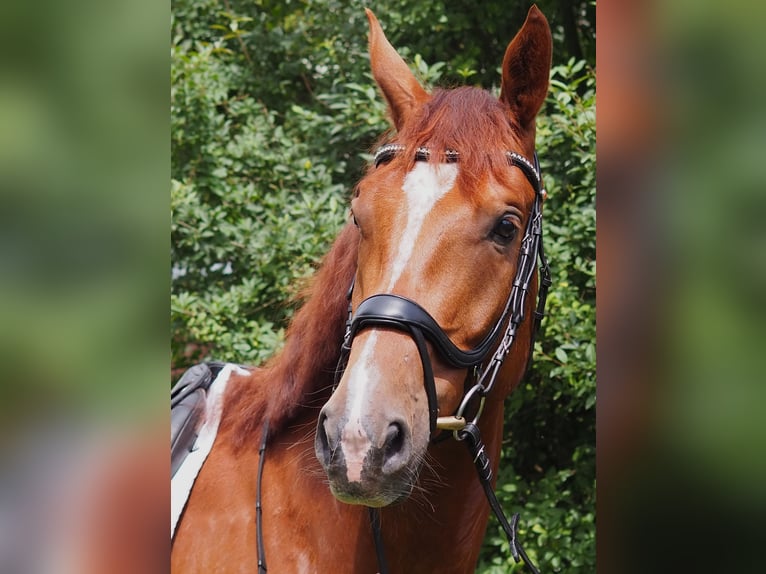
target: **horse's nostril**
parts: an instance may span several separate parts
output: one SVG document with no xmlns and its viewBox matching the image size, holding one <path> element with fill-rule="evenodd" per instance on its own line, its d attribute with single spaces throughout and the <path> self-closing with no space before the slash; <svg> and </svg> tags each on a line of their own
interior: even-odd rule
<svg viewBox="0 0 766 574">
<path fill-rule="evenodd" d="M 318 455 L 320 455 L 320 460 L 324 461 L 325 464 L 329 464 L 331 456 L 332 449 L 330 448 L 328 436 L 326 428 L 327 416 L 323 413 L 321 413 L 317 424 L 316 437 L 316 450 Z"/>
<path fill-rule="evenodd" d="M 405 433 L 400 423 L 395 422 L 390 424 L 388 428 L 384 445 L 384 452 L 385 460 L 389 460 L 397 455 L 403 449 L 405 442 Z"/>
</svg>

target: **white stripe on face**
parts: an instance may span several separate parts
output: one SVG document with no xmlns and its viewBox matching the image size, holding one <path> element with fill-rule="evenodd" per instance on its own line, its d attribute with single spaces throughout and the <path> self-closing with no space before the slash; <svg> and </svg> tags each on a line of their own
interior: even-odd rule
<svg viewBox="0 0 766 574">
<path fill-rule="evenodd" d="M 454 185 L 458 172 L 457 164 L 435 164 L 418 162 L 410 173 L 406 176 L 402 187 L 407 201 L 407 224 L 401 237 L 392 268 L 392 273 L 388 286 L 388 290 L 392 289 L 404 270 L 411 256 L 421 229 L 426 217 L 440 199 L 450 191 Z"/>
<path fill-rule="evenodd" d="M 402 187 L 407 203 L 407 222 L 398 244 L 387 289 L 392 289 L 408 264 L 425 219 L 439 200 L 447 194 L 454 186 L 459 168 L 454 164 L 433 164 L 419 162 L 405 178 Z M 371 445 L 362 421 L 364 414 L 374 407 L 372 399 L 374 387 L 379 384 L 382 378 L 373 361 L 378 332 L 374 330 L 365 342 L 361 353 L 348 373 L 349 381 L 353 381 L 347 396 L 348 418 L 341 435 L 341 446 L 347 466 L 348 480 L 353 482 L 360 480 L 363 461 Z"/>
<path fill-rule="evenodd" d="M 341 435 L 341 447 L 347 467 L 347 478 L 350 482 L 359 481 L 364 459 L 371 446 L 369 438 L 362 422 L 363 413 L 373 407 L 369 391 L 380 381 L 380 374 L 375 367 L 372 359 L 373 351 L 377 341 L 378 333 L 374 330 L 365 342 L 360 354 L 349 372 L 349 379 L 355 383 L 350 386 L 347 398 L 348 418 Z"/>
</svg>

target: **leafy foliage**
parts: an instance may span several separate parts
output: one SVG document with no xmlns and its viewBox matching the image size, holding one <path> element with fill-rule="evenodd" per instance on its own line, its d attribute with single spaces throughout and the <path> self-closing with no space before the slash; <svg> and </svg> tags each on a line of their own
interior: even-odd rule
<svg viewBox="0 0 766 574">
<path fill-rule="evenodd" d="M 276 351 L 293 310 L 291 301 L 348 216 L 347 199 L 375 140 L 389 128 L 384 105 L 368 73 L 366 27 L 362 1 L 174 0 L 172 20 L 171 135 L 172 366 L 178 370 L 207 357 L 256 365 Z M 554 280 L 530 375 L 509 401 L 498 494 L 507 511 L 521 511 L 520 536 L 529 554 L 547 572 L 593 572 L 595 565 L 595 73 L 592 67 L 592 2 L 538 2 L 553 24 L 555 45 L 550 97 L 538 121 L 538 150 L 549 195 L 545 208 L 545 244 Z M 394 45 L 401 47 L 417 76 L 426 84 L 452 85 L 473 82 L 497 89 L 499 64 L 507 42 L 523 20 L 527 6 L 490 2 L 423 3 L 397 0 L 378 13 Z M 502 530 L 491 522 L 477 572 L 493 574 L 521 571 L 512 562 Z M 558 9 L 565 4 L 577 14 L 582 25 L 575 31 L 587 60 L 571 58 L 569 31 Z"/>
<path fill-rule="evenodd" d="M 505 508 L 521 512 L 520 537 L 533 560 L 553 572 L 595 572 L 595 164 L 595 74 L 583 61 L 569 61 L 552 69 L 550 95 L 544 112 L 538 119 L 538 151 L 549 197 L 545 205 L 545 250 L 551 264 L 553 283 L 546 306 L 546 316 L 536 343 L 534 365 L 521 387 L 510 397 L 506 414 L 506 438 L 498 481 L 498 496 Z M 492 523 L 485 545 L 480 573 L 495 574 L 523 570 L 513 564 L 503 531 Z"/>
</svg>

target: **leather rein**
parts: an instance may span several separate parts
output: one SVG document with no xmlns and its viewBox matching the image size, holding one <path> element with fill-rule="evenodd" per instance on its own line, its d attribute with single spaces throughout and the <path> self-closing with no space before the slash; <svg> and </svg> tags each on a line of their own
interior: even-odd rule
<svg viewBox="0 0 766 574">
<path fill-rule="evenodd" d="M 503 362 L 511 350 L 518 328 L 525 319 L 526 300 L 539 260 L 540 280 L 527 368 L 531 363 L 535 337 L 542 319 L 551 277 L 542 242 L 542 203 L 545 196 L 537 155 L 532 162 L 518 153 L 508 151 L 506 156 L 510 165 L 521 170 L 535 190 L 534 203 L 526 225 L 520 248 L 516 273 L 503 311 L 493 327 L 476 347 L 466 350 L 458 348 L 429 313 L 413 300 L 395 294 L 375 294 L 362 301 L 354 313 L 350 302 L 354 287 L 353 281 L 348 291 L 348 317 L 333 387 L 334 392 L 346 367 L 353 340 L 360 331 L 369 327 L 379 326 L 397 329 L 409 333 L 416 345 L 422 362 L 432 438 L 436 430 L 451 431 L 456 440 L 465 442 L 477 470 L 479 479 L 491 508 L 506 533 L 515 562 L 523 561 L 533 574 L 540 574 L 524 551 L 516 535 L 519 513 L 513 514 L 509 523 L 491 486 L 492 470 L 480 434 L 478 423 L 487 396 L 492 389 Z M 430 342 L 443 360 L 451 366 L 468 370 L 465 394 L 454 415 L 439 417 L 434 376 L 426 342 Z M 263 428 L 257 483 L 256 520 L 259 574 L 266 572 L 262 533 L 261 506 L 261 481 L 268 429 L 267 421 Z M 379 508 L 369 508 L 370 520 L 379 566 L 380 574 L 388 574 L 380 527 Z M 386 163 L 405 150 L 402 144 L 386 144 L 374 154 L 375 167 Z M 415 161 L 427 161 L 430 156 L 429 148 L 421 147 L 416 150 Z M 448 149 L 445 154 L 447 163 L 459 162 L 459 153 Z M 449 434 L 443 432 L 431 442 L 449 438 Z"/>
</svg>

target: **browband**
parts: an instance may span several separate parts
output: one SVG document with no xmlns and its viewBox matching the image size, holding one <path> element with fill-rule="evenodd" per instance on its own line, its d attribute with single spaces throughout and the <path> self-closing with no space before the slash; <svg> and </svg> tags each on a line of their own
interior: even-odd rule
<svg viewBox="0 0 766 574">
<path fill-rule="evenodd" d="M 539 167 L 537 167 L 524 156 L 515 152 L 507 151 L 506 156 L 510 164 L 515 166 L 522 170 L 529 181 L 537 193 L 545 196 L 545 192 L 542 188 L 542 183 L 539 174 Z M 376 168 L 390 161 L 406 149 L 403 144 L 392 144 L 382 145 L 376 152 L 373 157 L 373 162 Z M 415 156 L 415 161 L 428 161 L 432 153 L 429 148 L 422 146 L 416 149 Z M 458 151 L 448 149 L 444 151 L 446 163 L 455 163 L 459 161 L 460 155 Z M 536 154 L 535 156 L 535 162 L 537 162 Z"/>
</svg>

